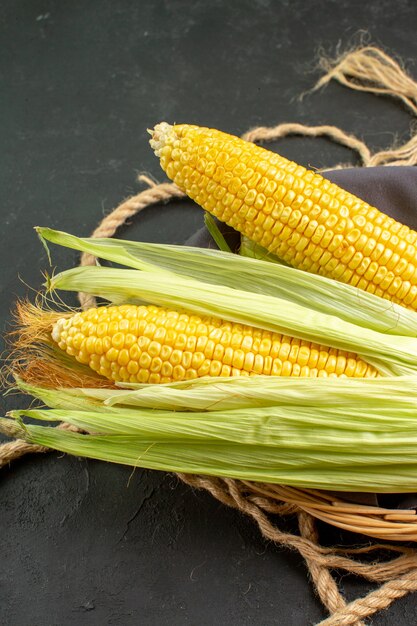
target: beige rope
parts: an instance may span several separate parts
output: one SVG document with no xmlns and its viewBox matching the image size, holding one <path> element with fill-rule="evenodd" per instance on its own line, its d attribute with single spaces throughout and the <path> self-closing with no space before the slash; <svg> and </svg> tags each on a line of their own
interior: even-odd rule
<svg viewBox="0 0 417 626">
<path fill-rule="evenodd" d="M 414 135 L 411 139 L 401 146 L 378 152 L 372 156 L 368 164 L 370 166 L 387 165 L 392 166 L 405 165 L 403 166 L 412 165 L 417 165 L 417 135 Z"/>
<path fill-rule="evenodd" d="M 248 515 L 256 522 L 264 538 L 299 552 L 305 560 L 319 597 L 332 616 L 321 622 L 321 626 L 361 626 L 362 620 L 387 607 L 395 600 L 417 589 L 417 550 L 400 546 L 382 546 L 399 554 L 388 561 L 368 563 L 347 556 L 360 555 L 380 548 L 379 543 L 355 548 L 329 548 L 321 546 L 313 517 L 293 504 L 280 503 L 274 498 L 250 489 L 250 485 L 233 480 L 178 474 L 179 478 L 193 488 L 206 490 L 219 501 Z M 322 60 L 321 66 L 327 72 L 318 82 L 314 89 L 324 86 L 333 79 L 350 88 L 399 98 L 413 113 L 417 115 L 417 83 L 405 73 L 399 64 L 379 49 L 369 46 L 349 53 L 335 61 Z M 387 165 L 417 165 L 417 136 L 412 137 L 403 145 L 372 154 L 364 142 L 334 126 L 307 126 L 293 122 L 271 127 L 261 127 L 250 130 L 243 137 L 250 141 L 273 141 L 289 135 L 297 134 L 314 137 L 323 136 L 356 152 L 364 166 Z M 138 180 L 148 185 L 147 189 L 126 200 L 102 220 L 92 237 L 112 237 L 119 227 L 146 207 L 185 196 L 175 185 L 170 183 L 158 184 L 143 174 Z M 333 569 L 344 570 L 383 585 L 363 598 L 347 603 L 341 594 L 335 580 L 329 572 Z M 0 446 L 0 468 L 28 453 L 47 452 L 45 448 L 17 440 Z M 298 514 L 300 535 L 283 532 L 268 518 L 270 514 L 282 516 Z M 94 298 L 85 294 L 79 294 L 82 309 L 94 306 Z M 82 254 L 81 265 L 96 264 L 95 256 Z M 64 423 L 61 428 L 69 428 Z"/>
<path fill-rule="evenodd" d="M 284 123 L 273 127 L 258 127 L 251 130 L 244 134 L 242 138 L 252 142 L 261 141 L 274 141 L 290 135 L 299 135 L 313 137 L 323 136 L 358 153 L 364 166 L 368 166 L 372 157 L 369 149 L 364 142 L 352 135 L 346 133 L 338 127 L 328 125 L 314 126 L 308 126 L 297 123 Z"/>
<path fill-rule="evenodd" d="M 358 599 L 346 605 L 338 610 L 330 617 L 322 621 L 319 626 L 350 626 L 355 623 L 352 619 L 366 618 L 376 613 L 389 607 L 395 600 L 399 599 L 409 593 L 417 590 L 417 566 L 413 571 L 392 580 L 383 585 L 363 598 Z"/>
<path fill-rule="evenodd" d="M 405 72 L 400 63 L 375 46 L 364 46 L 343 54 L 335 59 L 331 59 L 326 56 L 322 56 L 319 63 L 320 67 L 325 73 L 316 84 L 313 91 L 325 86 L 333 79 L 351 89 L 400 99 L 415 117 L 417 114 L 417 82 Z M 417 135 L 413 135 L 403 146 L 394 146 L 376 153 L 367 161 L 362 159 L 365 166 L 392 165 L 417 165 Z"/>
<path fill-rule="evenodd" d="M 326 56 L 322 56 L 319 63 L 320 67 L 325 73 L 316 84 L 312 90 L 316 90 L 328 84 L 332 79 L 351 89 L 399 98 L 413 114 L 417 116 L 417 83 L 407 74 L 399 63 L 380 49 L 374 46 L 363 46 L 340 56 L 334 60 L 330 59 Z"/>
<path fill-rule="evenodd" d="M 0 445 L 0 469 L 12 462 L 28 454 L 52 452 L 49 448 L 39 445 L 31 444 L 19 439 L 17 439 L 10 442 L 6 443 Z M 72 425 L 65 423 L 61 423 L 57 428 L 74 432 L 80 432 L 78 428 Z M 10 431 L 10 436 L 14 435 L 13 430 Z M 3 426 L 3 434 L 5 431 L 5 426 Z"/>
<path fill-rule="evenodd" d="M 97 238 L 103 238 L 112 237 L 121 226 L 129 219 L 137 214 L 144 209 L 157 203 L 166 202 L 175 198 L 182 198 L 186 195 L 173 183 L 166 183 L 158 184 L 149 177 L 145 175 L 140 175 L 139 181 L 148 185 L 149 187 L 136 195 L 129 198 L 122 203 L 101 221 L 91 236 Z M 79 293 L 79 298 L 82 308 L 85 309 L 95 306 L 96 301 L 94 297 L 88 294 Z M 80 266 L 96 265 L 96 257 L 84 252 L 81 256 Z"/>
<path fill-rule="evenodd" d="M 371 154 L 370 150 L 364 142 L 353 135 L 348 133 L 337 127 L 328 125 L 312 126 L 296 123 L 284 123 L 273 127 L 260 127 L 252 129 L 243 135 L 244 139 L 255 142 L 268 142 L 278 140 L 284 137 L 294 135 L 300 135 L 308 137 L 326 137 L 334 142 L 346 147 L 357 153 L 361 159 L 361 163 L 366 167 L 385 165 L 393 166 L 406 165 L 417 165 L 417 135 L 415 135 L 404 144 Z M 340 166 L 336 166 L 331 169 L 336 169 Z"/>
<path fill-rule="evenodd" d="M 47 452 L 51 450 L 41 446 L 30 444 L 22 440 L 18 439 L 7 443 L 5 443 L 0 446 L 0 468 L 1 468 L 18 459 L 28 454 Z"/>
<path fill-rule="evenodd" d="M 346 608 L 346 602 L 342 596 L 328 566 L 318 563 L 316 559 L 305 557 L 306 563 L 314 584 L 316 590 L 322 602 L 328 609 L 331 615 Z M 311 515 L 302 511 L 298 513 L 298 521 L 301 536 L 311 541 L 313 545 L 317 545 L 319 542 L 318 534 L 314 519 Z M 357 620 L 358 621 L 352 622 L 353 626 L 364 626 L 363 621 Z"/>
</svg>

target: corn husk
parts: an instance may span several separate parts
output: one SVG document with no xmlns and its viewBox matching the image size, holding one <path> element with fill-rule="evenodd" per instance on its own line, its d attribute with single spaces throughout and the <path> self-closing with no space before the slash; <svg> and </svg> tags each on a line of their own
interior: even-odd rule
<svg viewBox="0 0 417 626">
<path fill-rule="evenodd" d="M 305 379 L 259 376 L 248 379 L 202 379 L 162 385 L 125 384 L 116 389 L 91 387 L 75 388 L 47 388 L 17 379 L 17 386 L 47 406 L 9 413 L 11 419 L 0 421 L 0 428 L 28 441 L 73 454 L 145 468 L 239 478 L 248 480 L 344 491 L 404 492 L 417 490 L 417 314 L 357 289 L 281 265 L 216 251 L 111 240 L 83 239 L 48 229 L 38 229 L 42 239 L 92 254 L 125 267 L 85 267 L 65 271 L 48 278 L 48 290 L 81 291 L 99 296 L 113 303 L 155 303 L 252 325 L 357 353 L 383 373 L 379 379 Z M 84 435 L 48 426 L 64 421 L 82 430 Z M 26 423 L 28 418 L 41 424 Z"/>
<path fill-rule="evenodd" d="M 282 264 L 271 263 L 266 260 L 243 257 L 215 250 L 172 245 L 154 244 L 113 239 L 79 238 L 64 232 L 38 227 L 37 231 L 48 252 L 47 242 L 92 254 L 100 258 L 130 268 L 159 273 L 165 271 L 208 283 L 275 297 L 316 310 L 363 327 L 389 334 L 417 337 L 417 313 L 346 284 L 313 274 L 309 274 Z"/>
<path fill-rule="evenodd" d="M 22 385 L 23 389 L 52 407 L 10 412 L 19 425 L 19 434 L 29 441 L 74 454 L 146 468 L 233 477 L 248 480 L 338 490 L 412 492 L 417 484 L 417 422 L 415 418 L 417 402 L 417 377 L 349 381 L 345 379 L 277 379 L 278 390 L 267 376 L 252 381 L 208 379 L 185 384 L 151 385 L 132 390 L 91 389 L 51 390 Z M 81 435 L 30 424 L 23 424 L 23 417 L 48 422 L 67 422 L 91 434 Z M 159 391 L 165 399 L 168 410 L 151 406 Z M 173 411 L 170 401 L 173 390 L 178 400 Z M 217 406 L 213 407 L 213 397 L 217 392 Z M 244 401 L 236 401 L 243 394 Z"/>
</svg>

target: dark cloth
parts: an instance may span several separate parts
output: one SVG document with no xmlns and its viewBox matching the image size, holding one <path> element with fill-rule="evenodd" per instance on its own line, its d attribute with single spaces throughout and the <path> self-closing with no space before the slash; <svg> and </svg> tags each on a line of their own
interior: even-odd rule
<svg viewBox="0 0 417 626">
<path fill-rule="evenodd" d="M 323 176 L 377 208 L 386 214 L 417 231 L 417 167 L 407 166 L 392 166 L 390 167 L 354 168 L 326 171 Z M 417 494 L 358 494 L 352 493 L 342 495 L 353 502 L 364 503 L 392 508 L 417 508 Z M 217 247 L 206 228 L 201 228 L 185 244 L 201 247 Z M 217 221 L 219 227 L 230 247 L 234 252 L 239 248 L 240 235 L 230 227 Z"/>
<path fill-rule="evenodd" d="M 351 192 L 383 212 L 417 231 L 417 167 L 407 166 L 390 167 L 354 168 L 326 172 L 324 176 L 341 187 Z"/>
<path fill-rule="evenodd" d="M 387 167 L 353 168 L 326 171 L 323 176 L 399 221 L 417 231 L 417 167 L 409 166 L 389 166 Z M 185 244 L 200 247 L 216 247 L 207 229 L 203 228 L 197 231 Z M 239 234 L 227 225 L 217 222 L 220 229 L 232 250 L 238 249 L 240 239 Z"/>
</svg>

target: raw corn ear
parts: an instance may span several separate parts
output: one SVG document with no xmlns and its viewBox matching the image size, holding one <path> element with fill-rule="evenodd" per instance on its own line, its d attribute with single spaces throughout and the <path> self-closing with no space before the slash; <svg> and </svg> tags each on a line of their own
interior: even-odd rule
<svg viewBox="0 0 417 626">
<path fill-rule="evenodd" d="M 112 304 L 78 313 L 63 306 L 58 312 L 28 304 L 20 307 L 10 370 L 16 379 L 16 387 L 50 407 L 12 411 L 0 421 L 0 431 L 31 443 L 78 455 L 152 469 L 236 478 L 314 488 L 353 491 L 415 491 L 417 482 L 416 456 L 417 313 L 341 283 L 288 267 L 225 253 L 130 242 L 82 240 L 66 234 L 42 230 L 43 239 L 90 252 L 128 268 L 124 269 L 102 266 L 73 268 L 47 278 L 47 290 L 80 291 L 105 298 Z M 61 421 L 82 430 L 82 434 L 49 426 Z M 47 422 L 44 427 L 27 422 L 26 418 Z M 38 369 L 28 367 L 33 358 L 38 361 Z"/>
<path fill-rule="evenodd" d="M 327 180 L 320 175 L 263 148 L 217 130 L 184 124 L 172 126 L 164 122 L 155 126 L 150 143 L 167 175 L 188 195 L 206 210 L 296 268 L 323 275 L 349 284 L 417 311 L 417 233 Z"/>
<path fill-rule="evenodd" d="M 152 383 L 166 383 L 208 376 L 221 377 L 259 375 L 317 377 L 377 377 L 377 370 L 354 354 L 252 327 L 222 320 L 214 317 L 202 317 L 155 306 L 123 305 L 119 306 L 94 308 L 81 313 L 59 319 L 52 328 L 52 338 L 61 349 L 109 380 L 117 382 Z"/>
<path fill-rule="evenodd" d="M 373 379 L 265 377 L 252 378 L 206 378 L 167 385 L 142 385 L 134 391 L 111 389 L 44 389 L 26 385 L 23 389 L 51 407 L 11 411 L 8 419 L 0 419 L 0 431 L 27 441 L 77 455 L 152 469 L 229 477 L 305 487 L 349 491 L 398 492 L 415 491 L 417 486 L 417 426 L 415 418 L 417 377 L 377 378 Z M 61 421 L 82 430 L 84 434 L 49 427 Z M 35 425 L 25 418 L 35 419 L 46 426 Z M 108 399 L 119 400 L 109 406 Z"/>
</svg>

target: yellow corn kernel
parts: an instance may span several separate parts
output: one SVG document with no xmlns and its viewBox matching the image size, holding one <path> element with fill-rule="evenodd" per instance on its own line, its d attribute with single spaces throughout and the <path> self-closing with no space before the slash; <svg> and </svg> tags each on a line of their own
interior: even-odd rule
<svg viewBox="0 0 417 626">
<path fill-rule="evenodd" d="M 93 315 L 88 311 L 58 320 L 51 331 L 52 338 L 60 348 L 104 377 L 116 382 L 135 382 L 152 384 L 191 379 L 203 376 L 238 376 L 255 375 L 290 376 L 338 376 L 373 377 L 378 375 L 377 370 L 354 355 L 290 337 L 252 327 L 208 317 L 191 316 L 155 306 L 124 305 L 96 308 Z M 136 335 L 133 331 L 132 319 L 143 322 L 138 324 Z M 176 327 L 166 331 L 166 324 L 172 319 Z M 417 286 L 409 296 L 417 301 Z M 103 328 L 109 333 L 103 336 Z"/>
<path fill-rule="evenodd" d="M 375 208 L 320 176 L 266 149 L 216 130 L 183 124 L 172 126 L 164 122 L 155 127 L 150 145 L 161 159 L 161 166 L 180 188 L 204 208 L 245 235 L 259 243 L 291 265 L 342 281 L 413 309 L 417 309 L 417 300 L 403 284 L 409 280 L 411 287 L 417 287 L 417 233 L 383 214 Z M 385 279 L 383 268 L 394 273 L 400 280 Z M 193 176 L 196 172 L 204 175 Z M 365 280 L 359 281 L 362 274 Z"/>
<path fill-rule="evenodd" d="M 262 355 L 258 354 L 256 355 L 255 356 L 254 363 L 252 371 L 252 373 L 257 374 L 263 374 L 264 362 L 264 358 Z"/>
<path fill-rule="evenodd" d="M 115 348 L 111 348 L 107 351 L 106 356 L 108 362 L 113 362 L 117 361 L 118 355 L 118 350 L 115 349 Z"/>
<path fill-rule="evenodd" d="M 138 373 L 139 369 L 139 365 L 137 361 L 129 360 L 128 364 L 127 365 L 127 371 L 128 371 L 130 375 L 134 375 Z"/>
</svg>

